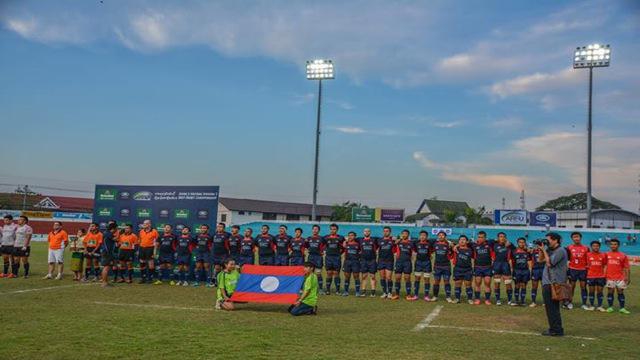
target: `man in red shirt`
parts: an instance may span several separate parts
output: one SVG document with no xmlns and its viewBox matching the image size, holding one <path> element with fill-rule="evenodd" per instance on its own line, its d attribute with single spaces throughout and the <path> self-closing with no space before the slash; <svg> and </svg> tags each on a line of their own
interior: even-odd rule
<svg viewBox="0 0 640 360">
<path fill-rule="evenodd" d="M 597 241 L 591 241 L 591 250 L 587 255 L 587 284 L 589 288 L 589 294 L 588 294 L 590 305 L 588 310 L 592 311 L 596 309 L 595 304 L 596 296 L 597 298 L 597 310 L 602 312 L 607 311 L 602 307 L 603 299 L 603 289 L 606 283 L 604 270 L 605 264 L 605 254 L 600 252 L 600 243 Z"/>
<path fill-rule="evenodd" d="M 612 239 L 610 242 L 610 247 L 611 251 L 606 254 L 606 265 L 605 276 L 607 281 L 606 286 L 608 290 L 607 293 L 607 298 L 609 307 L 606 311 L 610 313 L 614 312 L 613 306 L 614 298 L 614 292 L 617 292 L 617 295 L 620 306 L 619 312 L 623 314 L 631 314 L 628 310 L 625 309 L 625 301 L 624 290 L 630 283 L 630 269 L 628 257 L 623 253 L 619 251 L 619 239 Z"/>
<path fill-rule="evenodd" d="M 587 301 L 587 289 L 586 285 L 587 269 L 587 255 L 589 251 L 589 248 L 581 243 L 582 235 L 580 232 L 572 232 L 571 237 L 573 243 L 565 248 L 569 257 L 568 270 L 568 278 L 572 288 L 572 297 L 575 290 L 576 284 L 579 280 L 581 292 L 582 309 L 588 310 Z M 571 300 L 563 304 L 566 308 L 571 309 L 573 308 L 573 304 Z"/>
</svg>

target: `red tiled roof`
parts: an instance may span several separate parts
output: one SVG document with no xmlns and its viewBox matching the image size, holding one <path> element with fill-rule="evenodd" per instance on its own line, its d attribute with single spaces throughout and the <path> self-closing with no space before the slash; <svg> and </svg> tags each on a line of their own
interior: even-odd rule
<svg viewBox="0 0 640 360">
<path fill-rule="evenodd" d="M 88 198 L 65 197 L 61 196 L 49 196 L 49 198 L 61 208 L 59 210 L 77 211 L 81 210 L 91 212 L 93 211 L 94 203 L 94 199 Z"/>
</svg>

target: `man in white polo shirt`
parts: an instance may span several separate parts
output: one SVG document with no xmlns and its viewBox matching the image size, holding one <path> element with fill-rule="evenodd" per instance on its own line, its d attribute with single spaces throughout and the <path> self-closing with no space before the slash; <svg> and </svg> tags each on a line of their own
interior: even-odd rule
<svg viewBox="0 0 640 360">
<path fill-rule="evenodd" d="M 2 231 L 1 250 L 4 264 L 3 268 L 3 272 L 0 277 L 9 278 L 13 278 L 15 277 L 12 272 L 9 271 L 11 263 L 14 250 L 14 245 L 16 237 L 16 233 L 17 225 L 13 221 L 12 215 L 8 214 L 4 216 L 4 223 L 2 227 Z"/>
<path fill-rule="evenodd" d="M 29 267 L 30 244 L 33 232 L 33 229 L 28 224 L 28 219 L 25 215 L 18 218 L 18 223 L 16 231 L 16 237 L 14 245 L 13 266 L 13 275 L 17 278 L 19 271 L 20 263 L 22 263 L 24 271 L 24 278 L 28 278 L 29 272 Z"/>
</svg>

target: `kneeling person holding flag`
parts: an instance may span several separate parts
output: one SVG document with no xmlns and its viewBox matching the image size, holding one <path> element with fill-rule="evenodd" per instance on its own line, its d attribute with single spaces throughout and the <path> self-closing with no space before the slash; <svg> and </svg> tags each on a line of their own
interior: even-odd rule
<svg viewBox="0 0 640 360">
<path fill-rule="evenodd" d="M 305 278 L 304 280 L 303 291 L 297 301 L 289 308 L 289 312 L 294 316 L 305 315 L 315 315 L 317 311 L 318 285 L 318 280 L 314 270 L 315 270 L 314 264 L 310 262 L 305 262 L 304 267 Z"/>
<path fill-rule="evenodd" d="M 215 307 L 218 310 L 222 309 L 227 310 L 234 310 L 234 306 L 233 302 L 229 301 L 236 288 L 240 275 L 236 268 L 235 260 L 231 258 L 226 258 L 223 262 L 223 270 L 217 274 L 217 299 Z"/>
</svg>

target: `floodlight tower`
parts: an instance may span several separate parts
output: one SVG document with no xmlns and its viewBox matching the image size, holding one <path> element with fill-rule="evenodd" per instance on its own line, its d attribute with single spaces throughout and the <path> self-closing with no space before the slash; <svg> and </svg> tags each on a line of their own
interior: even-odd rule
<svg viewBox="0 0 640 360">
<path fill-rule="evenodd" d="M 589 70 L 588 112 L 588 124 L 587 129 L 588 133 L 587 150 L 587 228 L 592 227 L 592 180 L 591 182 L 592 174 L 592 105 L 593 67 L 608 67 L 611 59 L 611 52 L 610 45 L 602 45 L 597 43 L 575 48 L 574 54 L 573 69 L 588 68 Z"/>
<path fill-rule="evenodd" d="M 317 197 L 318 189 L 318 174 L 319 152 L 320 131 L 321 109 L 322 87 L 322 80 L 329 80 L 334 79 L 334 68 L 332 60 L 318 59 L 306 61 L 306 76 L 308 80 L 318 80 L 317 118 L 315 153 L 314 176 L 312 212 L 311 221 L 316 221 L 316 215 Z"/>
</svg>

